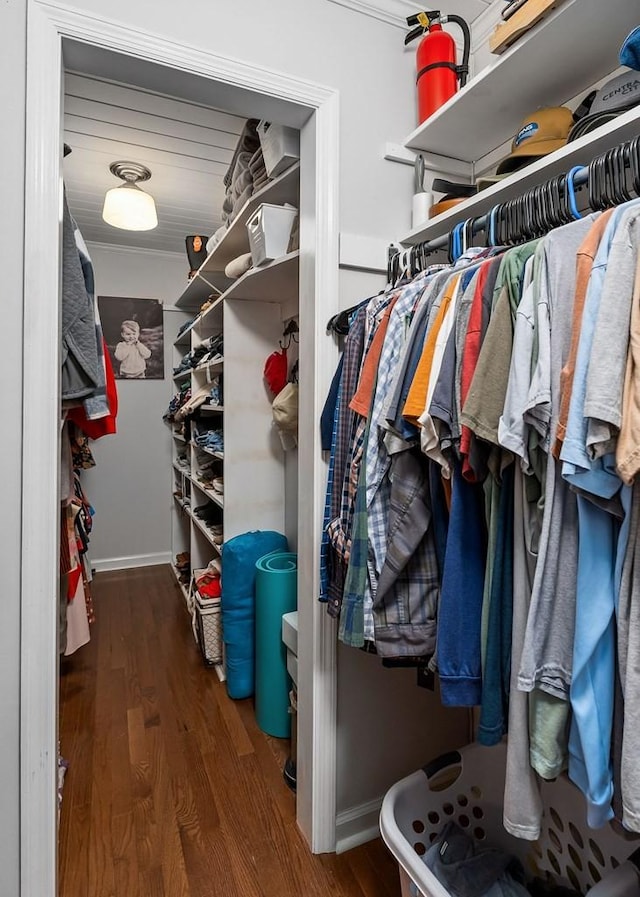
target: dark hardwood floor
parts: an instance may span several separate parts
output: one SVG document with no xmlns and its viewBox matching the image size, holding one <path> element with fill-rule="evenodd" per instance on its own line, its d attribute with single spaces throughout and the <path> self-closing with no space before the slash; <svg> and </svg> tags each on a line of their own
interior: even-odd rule
<svg viewBox="0 0 640 897">
<path fill-rule="evenodd" d="M 380 840 L 340 855 L 312 856 L 295 823 L 295 799 L 284 783 L 281 771 L 287 743 L 268 738 L 256 726 L 251 700 L 231 702 L 214 671 L 204 668 L 191 633 L 183 598 L 168 566 L 98 574 L 93 585 L 97 619 L 90 644 L 63 662 L 61 671 L 60 734 L 62 754 L 70 763 L 65 783 L 60 826 L 60 897 L 390 897 L 400 897 L 397 866 Z"/>
</svg>

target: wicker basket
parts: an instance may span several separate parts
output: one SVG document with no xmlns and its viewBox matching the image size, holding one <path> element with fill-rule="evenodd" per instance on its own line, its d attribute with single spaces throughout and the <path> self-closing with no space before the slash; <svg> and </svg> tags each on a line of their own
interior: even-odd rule
<svg viewBox="0 0 640 897">
<path fill-rule="evenodd" d="M 496 847 L 515 855 L 521 860 L 528 876 L 539 876 L 576 889 L 584 893 L 627 858 L 637 845 L 639 835 L 617 833 L 610 824 L 596 831 L 586 828 L 586 804 L 581 793 L 565 776 L 542 784 L 542 798 L 545 809 L 540 840 L 534 842 L 517 839 L 508 834 L 502 825 L 506 754 L 506 744 L 491 748 L 473 745 L 446 755 L 398 782 L 385 794 L 380 817 L 381 835 L 399 864 L 403 897 L 450 897 L 449 893 L 421 859 L 447 822 L 454 820 L 481 845 Z"/>
<path fill-rule="evenodd" d="M 198 591 L 195 582 L 196 576 L 204 572 L 201 568 L 193 571 L 187 604 L 191 613 L 194 636 L 200 648 L 204 662 L 209 666 L 215 666 L 223 663 L 223 648 L 221 602 L 221 598 L 204 598 Z"/>
<path fill-rule="evenodd" d="M 196 592 L 195 601 L 195 616 L 198 641 L 204 662 L 211 666 L 221 664 L 223 660 L 222 643 L 222 626 L 221 603 L 219 598 L 213 599 L 204 599 Z"/>
</svg>

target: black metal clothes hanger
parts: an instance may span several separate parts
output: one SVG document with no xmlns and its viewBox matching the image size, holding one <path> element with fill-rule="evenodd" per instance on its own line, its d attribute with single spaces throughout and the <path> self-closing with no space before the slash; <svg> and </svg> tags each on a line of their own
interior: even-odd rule
<svg viewBox="0 0 640 897">
<path fill-rule="evenodd" d="M 333 333 L 343 336 L 349 333 L 351 318 L 360 308 L 367 305 L 374 298 L 383 294 L 386 291 L 382 291 L 361 301 L 347 309 L 340 312 L 330 318 L 325 329 L 327 333 Z"/>
</svg>

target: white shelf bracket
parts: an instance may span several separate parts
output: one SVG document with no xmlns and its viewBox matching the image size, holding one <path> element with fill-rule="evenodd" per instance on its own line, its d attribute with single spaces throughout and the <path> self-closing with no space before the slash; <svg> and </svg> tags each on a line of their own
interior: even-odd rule
<svg viewBox="0 0 640 897">
<path fill-rule="evenodd" d="M 425 169 L 432 171 L 468 178 L 472 178 L 473 168 L 472 163 L 449 158 L 441 155 L 425 152 L 423 154 Z M 387 160 L 402 164 L 413 166 L 416 158 L 416 153 L 397 143 L 385 143 L 383 157 Z"/>
</svg>

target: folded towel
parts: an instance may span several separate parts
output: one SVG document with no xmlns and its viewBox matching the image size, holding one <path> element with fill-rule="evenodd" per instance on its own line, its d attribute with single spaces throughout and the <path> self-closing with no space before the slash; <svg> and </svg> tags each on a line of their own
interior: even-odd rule
<svg viewBox="0 0 640 897">
<path fill-rule="evenodd" d="M 249 169 L 252 173 L 266 168 L 265 164 L 264 157 L 261 150 L 257 151 L 249 161 L 248 165 Z"/>
<path fill-rule="evenodd" d="M 245 171 L 248 171 L 249 163 L 251 157 L 249 153 L 243 152 L 238 155 L 230 183 L 227 187 L 233 188 L 233 185 L 238 177 Z"/>
<path fill-rule="evenodd" d="M 241 195 L 244 190 L 253 183 L 253 178 L 249 170 L 245 169 L 234 181 L 232 189 L 234 201 L 237 197 Z"/>
<path fill-rule="evenodd" d="M 262 177 L 253 180 L 253 185 L 254 193 L 261 189 L 268 183 L 272 180 L 266 174 Z"/>
<path fill-rule="evenodd" d="M 239 154 L 243 152 L 249 152 L 250 156 L 254 154 L 260 146 L 260 141 L 257 132 L 257 128 L 258 120 L 254 119 L 247 120 L 241 133 L 228 169 L 224 179 L 225 186 L 229 186 L 232 183 L 233 173 Z"/>
<path fill-rule="evenodd" d="M 225 269 L 225 276 L 231 279 L 236 279 L 240 277 L 250 269 L 252 265 L 252 258 L 251 253 L 246 253 L 229 262 Z"/>
<path fill-rule="evenodd" d="M 232 222 L 237 215 L 251 196 L 253 192 L 253 185 L 251 184 L 246 187 L 242 194 L 235 200 L 232 213 L 229 217 L 229 221 Z"/>
</svg>

